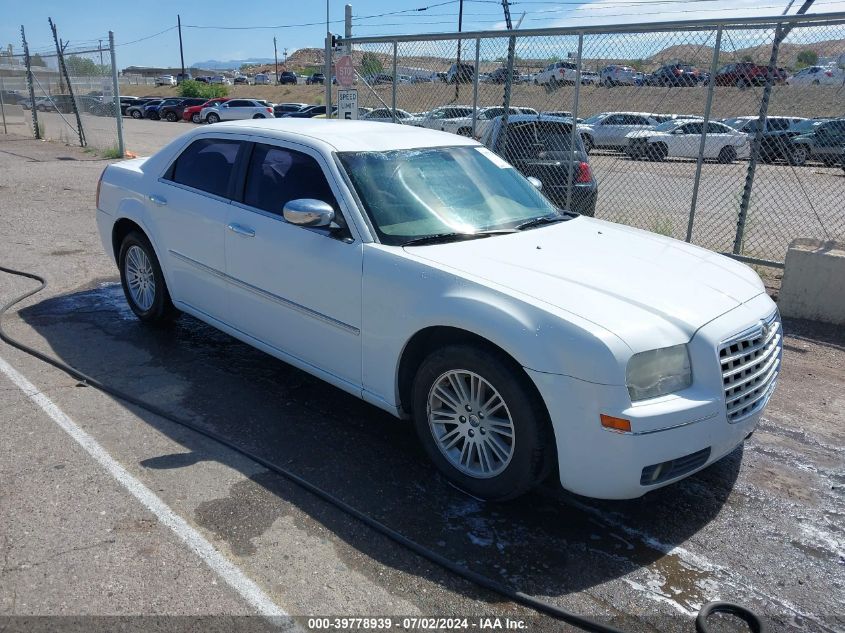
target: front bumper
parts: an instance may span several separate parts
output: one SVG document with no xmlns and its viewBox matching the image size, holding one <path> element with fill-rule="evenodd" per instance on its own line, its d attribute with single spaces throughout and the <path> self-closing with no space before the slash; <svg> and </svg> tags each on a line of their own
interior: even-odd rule
<svg viewBox="0 0 845 633">
<path fill-rule="evenodd" d="M 757 427 L 763 408 L 733 424 L 728 421 L 718 349 L 722 342 L 754 325 L 775 311 L 774 303 L 766 295 L 762 294 L 702 327 L 689 344 L 693 367 L 694 384 L 682 392 L 632 404 L 625 386 L 590 383 L 572 377 L 526 370 L 546 403 L 554 429 L 561 485 L 566 489 L 585 496 L 608 499 L 631 499 L 679 480 L 717 461 L 734 450 Z M 631 433 L 612 432 L 600 425 L 600 414 L 631 420 Z"/>
</svg>

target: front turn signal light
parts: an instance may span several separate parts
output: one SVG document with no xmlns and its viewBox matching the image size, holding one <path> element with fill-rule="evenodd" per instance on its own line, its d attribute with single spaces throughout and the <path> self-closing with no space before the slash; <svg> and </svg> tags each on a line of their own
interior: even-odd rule
<svg viewBox="0 0 845 633">
<path fill-rule="evenodd" d="M 631 425 L 630 420 L 625 419 L 602 414 L 600 414 L 601 425 L 606 428 L 613 431 L 618 432 L 631 433 Z"/>
</svg>

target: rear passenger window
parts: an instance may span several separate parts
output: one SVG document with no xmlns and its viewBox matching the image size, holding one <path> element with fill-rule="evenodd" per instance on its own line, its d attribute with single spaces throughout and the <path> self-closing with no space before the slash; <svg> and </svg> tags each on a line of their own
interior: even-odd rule
<svg viewBox="0 0 845 633">
<path fill-rule="evenodd" d="M 239 141 L 216 139 L 201 139 L 192 143 L 175 161 L 165 178 L 174 182 L 180 184 L 223 197 L 228 195 L 231 177 L 238 152 L 241 146 Z"/>
<path fill-rule="evenodd" d="M 285 204 L 292 200 L 307 198 L 319 200 L 328 203 L 339 215 L 339 207 L 322 170 L 316 160 L 306 154 L 284 148 L 260 144 L 256 144 L 250 161 L 244 195 L 244 204 L 281 216 Z"/>
</svg>

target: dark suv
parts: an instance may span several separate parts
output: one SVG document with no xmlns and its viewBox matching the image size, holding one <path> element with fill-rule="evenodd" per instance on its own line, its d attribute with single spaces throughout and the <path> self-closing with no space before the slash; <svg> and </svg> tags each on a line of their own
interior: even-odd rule
<svg viewBox="0 0 845 633">
<path fill-rule="evenodd" d="M 664 65 L 652 74 L 649 79 L 649 84 L 654 85 L 680 87 L 687 87 L 697 85 L 703 81 L 704 77 L 699 69 L 689 64 L 676 63 Z"/>
<path fill-rule="evenodd" d="M 158 114 L 161 119 L 170 122 L 176 122 L 182 119 L 183 117 L 184 110 L 189 107 L 203 104 L 208 100 L 203 98 L 186 98 L 177 103 L 163 105 L 159 110 Z"/>
<path fill-rule="evenodd" d="M 307 85 L 325 85 L 325 75 L 322 73 L 314 73 L 305 80 Z"/>
<path fill-rule="evenodd" d="M 279 74 L 278 80 L 281 85 L 295 85 L 298 83 L 296 74 L 291 71 L 285 71 Z"/>
<path fill-rule="evenodd" d="M 715 83 L 719 86 L 735 86 L 741 88 L 764 85 L 768 75 L 768 68 L 749 62 L 741 62 L 739 63 L 729 64 L 720 69 L 715 76 Z"/>
<path fill-rule="evenodd" d="M 800 165 L 809 158 L 819 160 L 829 167 L 839 164 L 845 166 L 845 124 L 845 118 L 841 118 L 823 122 L 813 127 L 812 131 L 790 138 L 791 148 L 790 163 Z"/>
</svg>

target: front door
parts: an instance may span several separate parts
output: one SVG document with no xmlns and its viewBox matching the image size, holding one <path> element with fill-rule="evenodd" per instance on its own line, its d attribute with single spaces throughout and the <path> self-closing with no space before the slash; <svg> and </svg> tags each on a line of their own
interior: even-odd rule
<svg viewBox="0 0 845 633">
<path fill-rule="evenodd" d="M 227 275 L 233 287 L 229 321 L 234 327 L 280 351 L 338 378 L 349 386 L 359 388 L 361 384 L 361 314 L 362 244 L 344 230 L 343 208 L 338 202 L 339 190 L 321 156 L 295 144 L 284 146 L 255 143 L 248 163 L 242 201 L 231 204 L 225 237 Z M 297 199 L 314 199 L 324 201 L 333 207 L 340 226 L 332 229 L 297 226 L 284 221 L 282 211 L 286 202 Z"/>
</svg>

